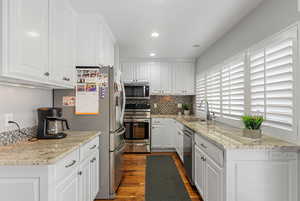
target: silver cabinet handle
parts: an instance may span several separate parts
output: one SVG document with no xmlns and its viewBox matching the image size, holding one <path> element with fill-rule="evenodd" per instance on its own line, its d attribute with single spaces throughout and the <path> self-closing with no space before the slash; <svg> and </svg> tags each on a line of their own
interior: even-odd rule
<svg viewBox="0 0 300 201">
<path fill-rule="evenodd" d="M 64 77 L 63 76 L 63 80 L 66 81 L 70 81 L 70 78 Z"/>
<path fill-rule="evenodd" d="M 76 160 L 73 160 L 70 164 L 65 166 L 65 168 L 68 168 L 73 166 L 74 164 L 75 166 Z"/>
<path fill-rule="evenodd" d="M 90 150 L 92 150 L 96 148 L 97 146 L 98 145 L 93 145 L 95 146 L 90 147 Z"/>
<path fill-rule="evenodd" d="M 95 157 L 91 160 L 89 161 L 92 163 L 96 161 L 96 157 Z"/>
<path fill-rule="evenodd" d="M 44 75 L 46 76 L 50 76 L 50 73 L 49 72 L 45 72 Z"/>
<path fill-rule="evenodd" d="M 207 145 L 206 147 L 204 144 L 200 144 L 203 148 L 207 149 Z"/>
</svg>

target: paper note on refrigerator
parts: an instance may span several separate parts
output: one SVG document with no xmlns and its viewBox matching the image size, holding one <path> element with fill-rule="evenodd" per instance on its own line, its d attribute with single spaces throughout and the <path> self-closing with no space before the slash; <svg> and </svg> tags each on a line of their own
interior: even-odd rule
<svg viewBox="0 0 300 201">
<path fill-rule="evenodd" d="M 99 114 L 99 90 L 97 85 L 95 84 L 83 84 L 81 85 L 77 84 L 76 89 L 75 113 L 78 115 L 94 115 Z"/>
</svg>

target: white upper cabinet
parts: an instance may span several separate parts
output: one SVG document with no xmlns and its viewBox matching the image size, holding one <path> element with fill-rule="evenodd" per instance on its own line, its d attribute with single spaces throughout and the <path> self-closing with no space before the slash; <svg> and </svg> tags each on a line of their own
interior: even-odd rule
<svg viewBox="0 0 300 201">
<path fill-rule="evenodd" d="M 50 8 L 51 12 L 50 29 L 50 63 L 51 69 L 50 76 L 50 80 L 62 86 L 67 86 L 74 87 L 75 63 L 75 42 L 76 14 L 70 6 L 68 0 L 52 0 Z"/>
<path fill-rule="evenodd" d="M 195 64 L 192 62 L 122 62 L 121 66 L 122 76 L 124 81 L 150 81 L 150 90 L 152 95 L 195 95 L 194 88 Z"/>
<path fill-rule="evenodd" d="M 77 24 L 76 53 L 76 65 L 79 66 L 100 66 L 98 65 L 113 66 L 114 64 L 114 48 L 115 40 L 110 30 L 101 17 L 94 15 L 82 14 L 78 16 Z"/>
<path fill-rule="evenodd" d="M 102 64 L 103 62 L 103 56 L 101 52 L 103 48 L 103 39 L 102 41 L 103 33 L 103 29 L 100 22 L 95 15 L 79 15 L 77 19 L 77 32 L 76 46 L 77 44 L 76 51 L 76 65 L 79 66 L 97 66 Z"/>
<path fill-rule="evenodd" d="M 32 81 L 44 82 L 48 80 L 50 73 L 49 74 L 48 57 L 48 47 L 49 7 L 49 0 L 38 0 L 40 1 L 32 0 L 2 0 L 2 9 L 1 13 L 3 22 L 2 27 L 3 40 L 2 49 L 3 54 L 2 63 L 2 75 L 6 77 Z"/>
</svg>

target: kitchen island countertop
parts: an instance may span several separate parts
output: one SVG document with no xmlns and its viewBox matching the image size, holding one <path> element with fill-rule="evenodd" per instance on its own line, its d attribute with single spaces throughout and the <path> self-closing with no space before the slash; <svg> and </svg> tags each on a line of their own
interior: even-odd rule
<svg viewBox="0 0 300 201">
<path fill-rule="evenodd" d="M 7 146 L 0 146 L 0 166 L 31 165 L 49 165 L 53 164 L 81 146 L 90 141 L 102 133 L 99 131 L 66 131 L 67 137 L 62 139 L 37 140 L 32 142 L 28 141 L 15 144 Z"/>
</svg>

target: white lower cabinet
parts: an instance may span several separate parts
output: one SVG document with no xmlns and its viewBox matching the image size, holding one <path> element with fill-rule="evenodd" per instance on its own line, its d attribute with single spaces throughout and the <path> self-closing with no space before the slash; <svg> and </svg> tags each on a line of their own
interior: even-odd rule
<svg viewBox="0 0 300 201">
<path fill-rule="evenodd" d="M 48 165 L 16 166 L 0 166 L 0 200 L 11 201 L 18 201 L 22 200 L 27 201 L 94 201 L 99 190 L 99 137 L 97 137 L 69 154 L 54 164 Z"/>
<path fill-rule="evenodd" d="M 205 162 L 201 159 L 203 159 L 204 154 L 201 150 L 197 145 L 195 145 L 194 150 L 195 151 L 194 156 L 194 161 L 195 159 L 194 165 L 195 163 L 194 170 L 194 181 L 195 185 L 199 192 L 203 197 L 205 197 L 205 193 L 204 195 L 205 189 Z"/>
<path fill-rule="evenodd" d="M 57 186 L 55 190 L 55 196 L 56 194 L 55 201 L 91 201 L 89 200 L 81 199 L 81 197 L 79 197 L 79 190 L 80 188 L 79 183 L 80 179 L 78 178 L 78 174 L 76 170 L 74 170 L 74 171 L 70 173 L 68 177 L 61 181 Z"/>
<path fill-rule="evenodd" d="M 99 155 L 96 151 L 94 155 L 92 158 L 90 167 L 91 177 L 91 199 L 93 200 L 97 195 L 99 191 L 99 182 L 100 184 L 99 177 L 99 166 L 100 168 L 99 159 Z"/>
<path fill-rule="evenodd" d="M 81 164 L 79 168 L 78 174 L 79 176 L 79 195 L 80 201 L 89 201 L 94 200 L 99 190 L 99 156 L 98 152 L 95 152 L 92 156 L 88 158 L 83 162 Z"/>
<path fill-rule="evenodd" d="M 90 159 L 86 159 L 85 161 L 81 163 L 78 174 L 79 176 L 79 190 L 80 188 L 79 195 L 80 201 L 90 201 L 91 199 L 91 178 L 92 180 L 91 173 L 91 161 Z"/>
<path fill-rule="evenodd" d="M 292 152 L 269 150 L 255 150 L 234 149 L 224 152 L 214 145 L 198 135 L 195 135 L 194 156 L 194 184 L 205 201 L 283 201 L 298 201 L 297 188 L 298 188 L 297 177 L 297 152 Z"/>
<path fill-rule="evenodd" d="M 169 119 L 165 118 L 164 119 L 160 118 L 153 118 L 152 121 L 152 131 L 151 135 L 152 135 L 151 139 L 151 143 L 152 149 L 174 149 L 176 140 L 176 130 L 175 123 L 173 119 Z"/>
</svg>

